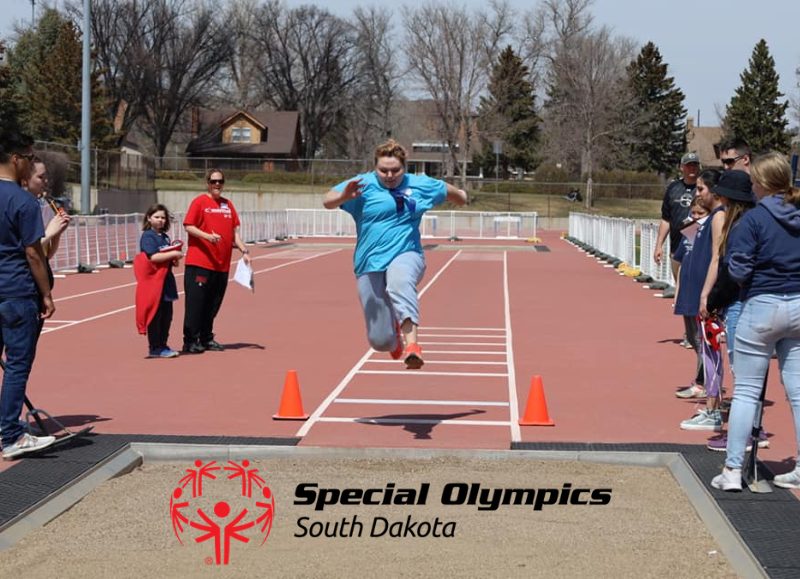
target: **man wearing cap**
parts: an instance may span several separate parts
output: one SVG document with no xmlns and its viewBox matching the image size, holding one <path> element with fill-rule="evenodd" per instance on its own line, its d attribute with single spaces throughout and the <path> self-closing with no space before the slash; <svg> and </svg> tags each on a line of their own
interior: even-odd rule
<svg viewBox="0 0 800 579">
<path fill-rule="evenodd" d="M 668 233 L 670 237 L 670 258 L 678 246 L 681 240 L 681 228 L 685 220 L 689 215 L 691 201 L 695 195 L 696 185 L 700 170 L 699 155 L 695 152 L 688 152 L 681 159 L 681 169 L 682 177 L 671 182 L 666 189 L 661 208 L 661 221 L 653 257 L 656 263 L 660 265 L 663 255 L 663 245 Z M 672 259 L 671 263 L 673 278 L 677 281 L 677 274 L 680 263 Z"/>
</svg>

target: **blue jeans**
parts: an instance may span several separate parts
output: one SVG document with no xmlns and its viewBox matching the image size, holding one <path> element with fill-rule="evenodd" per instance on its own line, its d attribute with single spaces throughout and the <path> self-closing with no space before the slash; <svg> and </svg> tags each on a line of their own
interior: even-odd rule
<svg viewBox="0 0 800 579">
<path fill-rule="evenodd" d="M 743 302 L 739 301 L 735 301 L 726 308 L 724 316 L 725 327 L 727 348 L 730 366 L 733 366 L 734 351 L 736 330 L 743 306 Z"/>
<path fill-rule="evenodd" d="M 425 263 L 422 255 L 413 251 L 400 254 L 390 264 L 385 272 L 371 272 L 358 276 L 357 281 L 360 300 L 364 311 L 368 340 L 372 348 L 378 351 L 390 351 L 395 348 L 397 341 L 394 321 L 402 322 L 409 318 L 414 324 L 419 325 L 419 306 L 416 286 L 421 280 L 425 271 Z"/>
<path fill-rule="evenodd" d="M 745 302 L 736 331 L 734 363 L 735 388 L 730 414 L 726 466 L 733 469 L 742 467 L 748 437 L 751 433 L 758 401 L 773 351 L 777 353 L 782 380 L 793 411 L 796 438 L 800 428 L 800 330 L 800 294 L 765 294 L 752 297 Z"/>
<path fill-rule="evenodd" d="M 24 432 L 19 420 L 22 411 L 28 378 L 34 361 L 39 330 L 39 310 L 37 298 L 0 298 L 0 351 L 5 351 L 5 367 L 0 394 L 0 429 L 2 429 L 2 447 L 13 444 Z"/>
</svg>

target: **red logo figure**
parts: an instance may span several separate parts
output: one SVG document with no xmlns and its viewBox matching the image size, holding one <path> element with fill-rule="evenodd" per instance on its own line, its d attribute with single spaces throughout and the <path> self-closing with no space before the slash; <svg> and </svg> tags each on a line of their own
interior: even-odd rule
<svg viewBox="0 0 800 579">
<path fill-rule="evenodd" d="M 203 542 L 213 537 L 215 548 L 215 561 L 218 566 L 220 563 L 220 543 L 222 542 L 222 554 L 223 564 L 229 564 L 230 544 L 232 538 L 245 543 L 249 542 L 249 538 L 238 533 L 238 531 L 244 530 L 254 526 L 256 521 L 250 521 L 237 526 L 237 524 L 247 513 L 247 509 L 243 509 L 236 518 L 225 525 L 221 534 L 220 526 L 209 518 L 201 509 L 197 509 L 197 514 L 208 524 L 205 526 L 193 521 L 189 522 L 191 526 L 199 530 L 208 531 L 206 534 L 195 538 L 196 543 Z M 220 501 L 214 507 L 214 512 L 217 517 L 222 518 L 227 517 L 230 512 L 230 507 L 226 501 Z M 222 533 L 222 541 L 220 536 Z"/>
<path fill-rule="evenodd" d="M 245 458 L 240 465 L 232 461 L 228 461 L 231 466 L 224 467 L 224 470 L 234 472 L 227 478 L 230 480 L 238 477 L 242 477 L 242 496 L 251 497 L 252 495 L 252 486 L 254 481 L 260 488 L 265 483 L 264 479 L 257 475 L 258 469 L 255 468 L 246 470 L 250 463 Z"/>
<path fill-rule="evenodd" d="M 215 475 L 209 474 L 213 471 L 221 470 L 221 466 L 214 466 L 217 461 L 212 461 L 204 466 L 201 460 L 196 460 L 195 465 L 198 469 L 186 469 L 187 475 L 182 478 L 179 482 L 184 488 L 190 481 L 192 484 L 192 499 L 202 495 L 202 489 L 203 477 L 207 477 L 210 479 L 216 479 Z"/>
<path fill-rule="evenodd" d="M 193 538 L 196 543 L 203 543 L 213 539 L 216 565 L 229 565 L 232 541 L 237 541 L 245 544 L 250 543 L 252 538 L 263 537 L 260 546 L 265 543 L 271 531 L 275 509 L 275 499 L 264 478 L 258 474 L 258 468 L 250 468 L 249 460 L 242 460 L 241 464 L 230 460 L 224 470 L 233 472 L 226 478 L 219 479 L 211 472 L 224 469 L 213 460 L 205 464 L 200 460 L 195 460 L 195 468 L 186 469 L 187 474 L 180 479 L 169 500 L 169 511 L 172 530 L 179 541 L 183 546 L 182 535 L 188 528 L 203 532 L 196 534 Z M 222 500 L 215 503 L 211 514 L 207 514 L 203 509 L 192 505 L 195 499 L 203 496 L 203 478 L 220 482 L 211 485 L 212 492 L 217 491 L 219 484 L 241 478 L 241 485 L 236 484 L 236 491 L 242 499 L 249 499 L 252 507 L 239 510 L 237 515 L 229 520 L 232 508 L 228 501 Z M 192 498 L 180 501 L 184 494 L 184 488 L 192 482 Z M 258 490 L 257 499 L 253 502 L 252 497 L 254 484 Z M 196 518 L 183 512 L 187 510 L 196 514 Z M 260 494 L 265 500 L 258 500 Z"/>
</svg>

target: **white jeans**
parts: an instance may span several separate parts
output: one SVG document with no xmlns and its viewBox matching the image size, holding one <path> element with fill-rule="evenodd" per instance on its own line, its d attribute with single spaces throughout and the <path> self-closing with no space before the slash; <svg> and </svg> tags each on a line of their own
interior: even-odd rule
<svg viewBox="0 0 800 579">
<path fill-rule="evenodd" d="M 425 262 L 422 254 L 413 251 L 401 254 L 392 261 L 385 272 L 370 272 L 357 277 L 358 292 L 364 313 L 368 340 L 372 348 L 379 351 L 391 351 L 396 345 L 395 321 L 402 322 L 409 318 L 414 324 L 419 325 L 419 306 L 416 286 L 421 280 L 425 271 Z"/>
</svg>

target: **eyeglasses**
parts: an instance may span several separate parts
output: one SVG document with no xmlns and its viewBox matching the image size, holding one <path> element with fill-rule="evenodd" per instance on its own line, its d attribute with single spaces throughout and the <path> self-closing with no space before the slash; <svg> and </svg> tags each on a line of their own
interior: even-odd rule
<svg viewBox="0 0 800 579">
<path fill-rule="evenodd" d="M 209 179 L 208 182 L 209 184 L 214 185 L 224 184 L 226 180 L 222 179 Z"/>
<path fill-rule="evenodd" d="M 16 156 L 21 158 L 29 162 L 32 162 L 35 158 L 35 154 L 33 153 L 14 153 Z"/>
<path fill-rule="evenodd" d="M 738 155 L 738 156 L 731 158 L 722 158 L 720 159 L 721 163 L 725 166 L 730 165 L 734 165 L 736 162 L 744 157 L 744 155 Z"/>
</svg>

